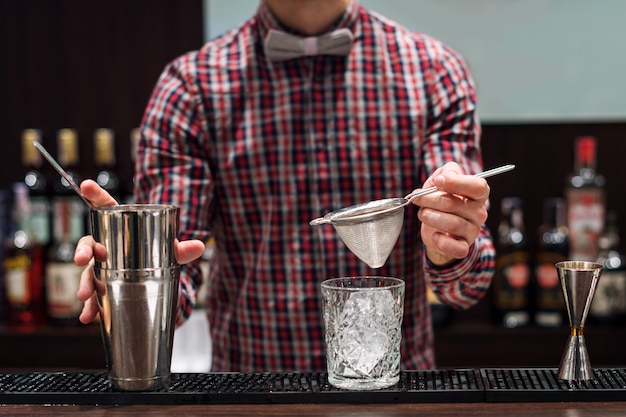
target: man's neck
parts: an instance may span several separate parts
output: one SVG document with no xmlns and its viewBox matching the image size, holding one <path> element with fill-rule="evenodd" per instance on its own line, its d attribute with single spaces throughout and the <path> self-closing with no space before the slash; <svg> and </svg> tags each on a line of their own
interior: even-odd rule
<svg viewBox="0 0 626 417">
<path fill-rule="evenodd" d="M 351 0 L 264 0 L 267 6 L 272 13 L 282 24 L 298 33 L 307 36 L 313 36 L 327 31 L 330 26 L 339 19 L 341 15 L 345 12 Z"/>
</svg>

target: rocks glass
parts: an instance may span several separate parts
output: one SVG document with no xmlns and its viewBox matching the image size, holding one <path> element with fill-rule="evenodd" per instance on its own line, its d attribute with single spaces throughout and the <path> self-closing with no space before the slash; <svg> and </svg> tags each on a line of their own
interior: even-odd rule
<svg viewBox="0 0 626 417">
<path fill-rule="evenodd" d="M 395 384 L 399 381 L 400 360 L 401 325 L 403 318 L 405 286 L 404 281 L 396 278 L 373 276 L 334 278 L 324 281 L 321 286 L 325 331 L 328 375 L 329 383 L 336 387 L 353 390 L 381 389 Z"/>
</svg>

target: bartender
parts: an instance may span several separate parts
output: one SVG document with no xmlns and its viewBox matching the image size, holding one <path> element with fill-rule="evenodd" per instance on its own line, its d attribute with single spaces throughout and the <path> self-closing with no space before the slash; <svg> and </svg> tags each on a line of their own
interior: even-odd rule
<svg viewBox="0 0 626 417">
<path fill-rule="evenodd" d="M 403 369 L 435 368 L 431 316 L 425 293 L 429 286 L 442 302 L 460 310 L 475 304 L 488 290 L 494 267 L 494 244 L 486 227 L 489 188 L 485 180 L 472 175 L 483 170 L 474 83 L 462 58 L 452 49 L 426 34 L 415 33 L 352 0 L 262 0 L 255 14 L 237 28 L 174 60 L 164 69 L 152 93 L 142 121 L 135 175 L 137 203 L 175 204 L 181 207 L 180 234 L 175 254 L 182 267 L 178 324 L 182 324 L 192 311 L 202 277 L 198 261 L 207 238 L 214 237 L 218 252 L 207 281 L 206 309 L 212 330 L 212 371 L 321 371 L 325 369 L 324 333 L 319 286 L 323 279 L 341 276 L 380 275 L 399 277 L 407 282 L 401 353 Z M 383 268 L 373 270 L 348 251 L 332 227 L 310 227 L 308 221 L 335 209 L 371 200 L 405 195 L 417 187 L 438 186 L 439 192 L 416 199 L 407 211 L 398 242 Z M 91 265 L 83 271 L 78 297 L 85 302 L 80 320 L 88 324 L 97 313 L 96 284 Z M 104 248 L 85 235 L 76 248 L 75 262 L 82 267 L 103 256 Z M 89 179 L 81 184 L 81 190 L 96 206 L 111 205 L 117 202 Z"/>
</svg>

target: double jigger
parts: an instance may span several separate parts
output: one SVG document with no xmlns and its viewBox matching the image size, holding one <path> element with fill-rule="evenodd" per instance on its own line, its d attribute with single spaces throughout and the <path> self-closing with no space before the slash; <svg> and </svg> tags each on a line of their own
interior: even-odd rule
<svg viewBox="0 0 626 417">
<path fill-rule="evenodd" d="M 570 332 L 558 371 L 558 378 L 567 381 L 583 381 L 593 379 L 593 373 L 583 334 L 586 319 L 603 267 L 598 263 L 582 261 L 564 261 L 554 264 L 558 272 L 569 320 Z"/>
</svg>

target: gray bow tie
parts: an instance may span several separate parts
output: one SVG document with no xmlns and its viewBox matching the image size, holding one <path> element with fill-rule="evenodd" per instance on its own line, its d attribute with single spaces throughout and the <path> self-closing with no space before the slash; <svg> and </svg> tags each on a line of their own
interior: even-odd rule
<svg viewBox="0 0 626 417">
<path fill-rule="evenodd" d="M 269 60 L 274 61 L 282 61 L 296 58 L 304 56 L 319 55 L 347 55 L 350 51 L 354 38 L 352 33 L 349 29 L 343 28 L 327 34 L 316 37 L 301 37 L 277 30 L 270 30 L 266 36 L 264 42 L 265 53 Z"/>
</svg>

